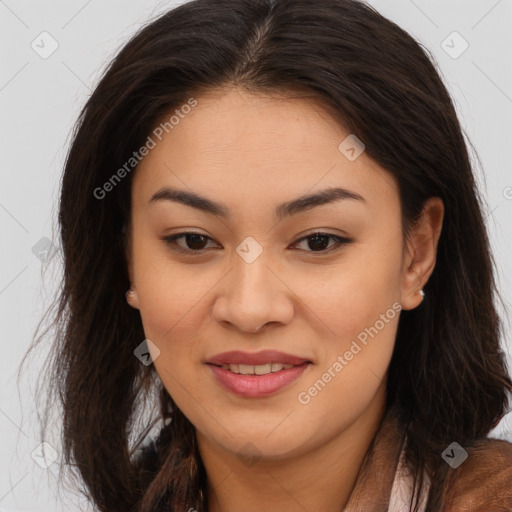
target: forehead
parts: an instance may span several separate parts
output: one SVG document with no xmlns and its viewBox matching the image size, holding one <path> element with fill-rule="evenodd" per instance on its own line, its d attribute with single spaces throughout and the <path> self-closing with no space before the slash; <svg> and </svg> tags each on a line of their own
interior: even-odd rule
<svg viewBox="0 0 512 512">
<path fill-rule="evenodd" d="M 161 140 L 155 139 L 156 144 L 142 160 L 135 173 L 133 184 L 134 203 L 147 203 L 155 192 L 165 186 L 192 190 L 201 196 L 210 197 L 226 204 L 243 207 L 247 200 L 264 205 L 282 202 L 320 189 L 341 186 L 362 195 L 371 207 L 378 209 L 398 201 L 398 190 L 394 177 L 368 157 L 364 152 L 354 160 L 349 160 L 339 147 L 351 134 L 329 114 L 325 105 L 311 98 L 293 98 L 253 94 L 235 88 L 210 91 L 196 97 L 197 105 L 181 116 L 171 129 L 161 135 Z M 163 123 L 170 118 L 172 112 L 162 118 Z"/>
</svg>

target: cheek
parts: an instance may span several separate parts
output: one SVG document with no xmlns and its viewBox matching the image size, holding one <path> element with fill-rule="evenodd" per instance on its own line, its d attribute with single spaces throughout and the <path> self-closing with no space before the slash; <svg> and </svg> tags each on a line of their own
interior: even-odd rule
<svg viewBox="0 0 512 512">
<path fill-rule="evenodd" d="M 295 276 L 291 282 L 295 293 L 307 307 L 311 319 L 320 321 L 320 326 L 329 337 L 345 340 L 355 338 L 362 331 L 372 325 L 391 308 L 400 297 L 400 273 L 397 258 L 381 256 L 377 262 L 374 256 L 368 257 L 364 251 L 355 252 L 350 258 L 343 260 L 342 264 L 330 267 L 327 274 L 311 273 Z"/>
<path fill-rule="evenodd" d="M 145 336 L 155 343 L 160 352 L 158 357 L 154 360 L 155 369 L 164 386 L 177 404 L 182 410 L 189 411 L 190 407 L 189 402 L 191 397 L 201 397 L 201 391 L 195 379 L 201 363 L 199 332 L 198 328 L 201 299 L 204 295 L 204 290 L 195 290 L 189 286 L 182 287 L 179 279 L 168 280 L 160 274 L 155 276 L 146 274 L 143 289 L 139 294 L 140 302 L 140 310 Z"/>
<path fill-rule="evenodd" d="M 321 402 L 343 401 L 348 407 L 357 407 L 357 402 L 369 401 L 384 377 L 392 355 L 401 307 L 399 301 L 400 279 L 399 254 L 394 246 L 379 253 L 368 245 L 354 252 L 354 257 L 348 258 L 338 268 L 330 269 L 330 278 L 310 278 L 301 290 L 308 307 L 322 322 L 324 334 L 320 338 L 322 360 L 310 384 L 319 383 L 312 392 L 322 394 L 322 398 L 314 399 L 319 407 Z M 314 281 L 321 282 L 321 286 L 314 286 Z"/>
<path fill-rule="evenodd" d="M 399 304 L 395 302 L 395 307 L 391 306 L 382 309 L 374 308 L 375 314 L 369 314 L 367 310 L 347 309 L 347 314 L 353 314 L 350 323 L 343 321 L 344 315 L 339 315 L 339 321 L 330 323 L 337 335 L 324 342 L 325 353 L 319 365 L 298 391 L 297 398 L 299 406 L 308 417 L 315 417 L 317 422 L 327 431 L 336 431 L 342 426 L 348 426 L 365 411 L 385 382 L 387 369 L 392 356 L 400 311 Z"/>
<path fill-rule="evenodd" d="M 180 291 L 179 280 L 174 280 L 167 281 L 162 277 L 153 280 L 149 279 L 145 281 L 143 286 L 137 287 L 141 317 L 145 327 L 150 328 L 159 338 L 166 337 L 177 330 L 183 330 L 185 326 L 193 322 L 194 314 L 194 308 L 200 301 L 202 294 L 198 291 L 196 294 L 192 288 L 187 286 L 184 291 Z"/>
<path fill-rule="evenodd" d="M 134 276 L 139 303 L 139 307 L 146 334 L 151 340 L 151 336 L 162 339 L 166 333 L 174 332 L 179 326 L 189 321 L 188 317 L 193 310 L 195 305 L 199 303 L 205 291 L 204 279 L 200 277 L 194 277 L 193 272 L 188 267 L 186 272 L 177 264 L 172 262 L 163 242 L 157 239 L 141 236 L 134 250 Z"/>
</svg>

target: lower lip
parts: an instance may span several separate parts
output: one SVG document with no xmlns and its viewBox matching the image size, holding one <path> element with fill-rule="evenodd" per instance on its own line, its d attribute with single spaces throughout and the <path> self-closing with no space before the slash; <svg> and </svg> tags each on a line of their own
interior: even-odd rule
<svg viewBox="0 0 512 512">
<path fill-rule="evenodd" d="M 238 374 L 214 365 L 208 364 L 218 380 L 224 387 L 238 395 L 246 397 L 262 397 L 271 395 L 283 389 L 299 378 L 299 377 L 308 367 L 310 363 L 303 363 L 303 364 L 264 375 L 250 375 Z"/>
</svg>

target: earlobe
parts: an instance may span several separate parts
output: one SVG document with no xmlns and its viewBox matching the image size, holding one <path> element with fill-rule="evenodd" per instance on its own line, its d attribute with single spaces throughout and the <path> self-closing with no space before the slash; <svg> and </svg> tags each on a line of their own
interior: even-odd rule
<svg viewBox="0 0 512 512">
<path fill-rule="evenodd" d="M 136 291 L 132 288 L 130 288 L 130 289 L 126 291 L 125 295 L 127 303 L 131 306 L 136 309 L 139 309 L 139 304 L 138 297 Z"/>
</svg>

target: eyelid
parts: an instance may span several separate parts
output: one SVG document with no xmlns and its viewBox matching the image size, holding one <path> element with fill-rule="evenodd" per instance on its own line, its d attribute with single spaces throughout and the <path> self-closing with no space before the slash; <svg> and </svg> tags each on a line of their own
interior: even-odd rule
<svg viewBox="0 0 512 512">
<path fill-rule="evenodd" d="M 317 229 L 303 235 L 302 235 L 291 244 L 295 246 L 301 242 L 316 235 L 328 237 L 334 239 L 337 245 L 332 248 L 321 251 L 300 251 L 320 256 L 324 254 L 330 254 L 354 242 L 352 238 L 335 234 L 334 233 L 326 232 Z M 168 245 L 172 246 L 172 250 L 184 254 L 195 256 L 203 255 L 211 250 L 207 249 L 193 250 L 191 249 L 185 249 L 175 244 L 175 240 L 186 237 L 186 235 L 198 235 L 213 241 L 212 238 L 202 233 L 191 231 L 185 231 L 175 234 L 161 237 L 161 240 Z"/>
</svg>

